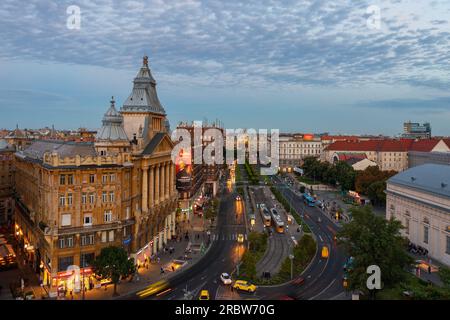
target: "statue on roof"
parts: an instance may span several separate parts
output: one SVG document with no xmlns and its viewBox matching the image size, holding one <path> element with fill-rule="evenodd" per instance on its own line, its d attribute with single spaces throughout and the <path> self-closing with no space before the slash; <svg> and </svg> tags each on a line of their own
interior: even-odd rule
<svg viewBox="0 0 450 320">
<path fill-rule="evenodd" d="M 143 65 L 148 67 L 148 56 L 144 56 L 143 59 Z"/>
</svg>

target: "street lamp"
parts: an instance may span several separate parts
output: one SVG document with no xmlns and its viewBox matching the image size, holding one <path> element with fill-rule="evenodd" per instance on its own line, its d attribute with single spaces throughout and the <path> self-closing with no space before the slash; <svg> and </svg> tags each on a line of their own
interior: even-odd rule
<svg viewBox="0 0 450 320">
<path fill-rule="evenodd" d="M 290 253 L 289 258 L 291 262 L 291 281 L 293 278 L 293 264 L 294 256 L 295 255 L 291 254 Z"/>
</svg>

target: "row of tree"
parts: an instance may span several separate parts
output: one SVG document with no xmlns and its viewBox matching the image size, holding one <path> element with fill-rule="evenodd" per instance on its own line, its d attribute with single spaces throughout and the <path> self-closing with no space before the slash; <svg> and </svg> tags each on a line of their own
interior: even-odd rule
<svg viewBox="0 0 450 320">
<path fill-rule="evenodd" d="M 305 176 L 318 181 L 335 186 L 340 186 L 343 191 L 354 190 L 369 197 L 374 205 L 384 205 L 386 200 L 385 193 L 387 179 L 388 179 L 397 173 L 394 171 L 382 171 L 376 166 L 369 167 L 362 171 L 355 171 L 351 165 L 343 161 L 339 161 L 333 164 L 326 162 L 322 162 L 313 157 L 309 157 L 304 160 L 303 168 Z"/>
</svg>

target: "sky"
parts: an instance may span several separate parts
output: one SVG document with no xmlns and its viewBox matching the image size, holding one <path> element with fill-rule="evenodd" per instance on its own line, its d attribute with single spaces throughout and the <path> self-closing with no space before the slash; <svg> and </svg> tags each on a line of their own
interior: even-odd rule
<svg viewBox="0 0 450 320">
<path fill-rule="evenodd" d="M 338 134 L 381 134 L 396 135 L 401 133 L 404 121 L 431 122 L 433 135 L 450 135 L 450 0 L 303 0 L 250 0 L 242 1 L 226 0 L 147 0 L 82 0 L 58 1 L 36 0 L 1 0 L 0 8 L 0 128 L 35 128 L 54 125 L 56 129 L 98 128 L 113 95 L 119 108 L 131 92 L 133 79 L 141 66 L 143 56 L 148 55 L 152 73 L 158 84 L 157 91 L 173 128 L 179 121 L 220 119 L 226 128 L 256 128 L 279 129 L 284 132 L 328 132 Z M 67 8 L 74 5 L 80 9 L 79 19 Z"/>
</svg>

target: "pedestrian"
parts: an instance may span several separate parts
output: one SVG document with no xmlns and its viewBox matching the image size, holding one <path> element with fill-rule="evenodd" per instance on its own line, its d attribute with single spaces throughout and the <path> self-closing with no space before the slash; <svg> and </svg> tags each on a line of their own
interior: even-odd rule
<svg viewBox="0 0 450 320">
<path fill-rule="evenodd" d="M 431 265 L 428 265 L 428 273 L 431 274 Z"/>
<path fill-rule="evenodd" d="M 159 265 L 160 261 L 160 257 L 157 257 L 157 262 Z"/>
<path fill-rule="evenodd" d="M 165 273 L 164 272 L 164 270 L 162 266 L 160 269 L 161 270 L 161 274 Z"/>
<path fill-rule="evenodd" d="M 176 271 L 175 270 L 174 266 L 172 264 L 172 272 Z"/>
</svg>

